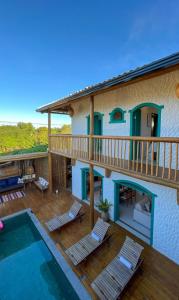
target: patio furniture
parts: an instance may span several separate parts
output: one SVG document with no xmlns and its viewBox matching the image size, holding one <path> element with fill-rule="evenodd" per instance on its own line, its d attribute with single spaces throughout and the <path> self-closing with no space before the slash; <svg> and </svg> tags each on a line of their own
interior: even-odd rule
<svg viewBox="0 0 179 300">
<path fill-rule="evenodd" d="M 35 185 L 42 193 L 42 195 L 44 191 L 48 189 L 49 184 L 48 181 L 47 182 L 44 178 L 40 177 L 38 178 L 40 179 L 33 181 Z"/>
<path fill-rule="evenodd" d="M 143 198 L 143 199 L 136 203 L 133 212 L 133 220 L 149 229 L 151 228 L 151 204 L 149 200 L 145 198 Z"/>
<path fill-rule="evenodd" d="M 142 262 L 140 258 L 143 247 L 139 244 L 127 236 L 126 239 L 120 251 L 116 257 L 112 261 L 97 277 L 92 283 L 91 285 L 93 289 L 101 300 L 114 300 L 118 299 L 122 292 L 126 287 L 129 282 L 137 271 Z"/>
<path fill-rule="evenodd" d="M 65 251 L 65 252 L 71 260 L 75 266 L 82 262 L 83 261 L 109 238 L 109 234 L 108 236 L 106 236 L 108 229 L 111 225 L 109 223 L 105 222 L 100 218 L 99 217 L 91 233 L 82 238 L 82 239 L 73 245 Z"/>
<path fill-rule="evenodd" d="M 120 200 L 121 202 L 125 202 L 128 207 L 130 205 L 133 204 L 134 201 L 135 203 L 136 197 L 136 191 L 129 188 L 124 188 L 126 189 L 121 189 L 120 192 Z"/>
<path fill-rule="evenodd" d="M 5 179 L 0 179 L 0 193 L 3 193 L 9 191 L 18 189 L 22 189 L 24 188 L 24 184 L 23 181 L 19 181 L 20 177 L 18 176 L 12 176 L 14 177 L 3 178 Z"/>
<path fill-rule="evenodd" d="M 25 190 L 27 186 L 30 185 L 30 188 L 33 181 L 34 183 L 36 176 L 35 174 L 25 174 L 27 175 L 23 175 L 22 179 L 24 183 L 24 188 Z"/>
<path fill-rule="evenodd" d="M 62 228 L 65 225 L 70 223 L 78 218 L 82 217 L 83 214 L 79 214 L 80 210 L 82 207 L 82 206 L 79 202 L 75 201 L 68 212 L 64 213 L 63 215 L 57 216 L 53 218 L 47 222 L 45 224 L 50 232 L 54 231 L 54 230 Z"/>
</svg>

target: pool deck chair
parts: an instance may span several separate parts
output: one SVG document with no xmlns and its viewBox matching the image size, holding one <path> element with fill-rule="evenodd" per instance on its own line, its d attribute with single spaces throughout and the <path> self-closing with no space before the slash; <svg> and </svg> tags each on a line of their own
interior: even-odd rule
<svg viewBox="0 0 179 300">
<path fill-rule="evenodd" d="M 79 241 L 65 251 L 65 252 L 71 260 L 75 266 L 82 262 L 83 261 L 100 246 L 110 237 L 107 233 L 108 229 L 110 225 L 109 223 L 105 222 L 100 218 L 99 217 L 93 229 L 89 234 L 84 237 Z"/>
<path fill-rule="evenodd" d="M 70 223 L 78 218 L 82 216 L 83 215 L 79 213 L 82 206 L 79 202 L 75 201 L 68 212 L 64 213 L 63 215 L 57 216 L 53 218 L 47 222 L 45 224 L 50 232 L 61 228 L 65 225 Z"/>
<path fill-rule="evenodd" d="M 120 251 L 117 256 L 113 259 L 111 263 L 106 266 L 106 267 L 97 277 L 92 283 L 91 285 L 93 289 L 101 300 L 115 300 L 120 298 L 121 294 L 138 269 L 142 262 L 140 258 L 141 253 L 144 248 L 139 244 L 127 236 L 126 239 Z"/>
</svg>

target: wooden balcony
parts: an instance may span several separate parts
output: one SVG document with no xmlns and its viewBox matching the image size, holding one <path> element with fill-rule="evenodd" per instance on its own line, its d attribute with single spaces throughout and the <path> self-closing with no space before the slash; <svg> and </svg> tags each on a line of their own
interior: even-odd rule
<svg viewBox="0 0 179 300">
<path fill-rule="evenodd" d="M 100 166 L 108 170 L 115 171 L 151 182 L 168 186 L 179 189 L 179 163 L 178 165 L 179 157 L 179 138 L 151 137 L 132 137 L 112 136 L 80 135 L 51 135 L 49 136 L 50 142 L 50 152 L 89 163 L 89 162 L 93 165 Z"/>
</svg>

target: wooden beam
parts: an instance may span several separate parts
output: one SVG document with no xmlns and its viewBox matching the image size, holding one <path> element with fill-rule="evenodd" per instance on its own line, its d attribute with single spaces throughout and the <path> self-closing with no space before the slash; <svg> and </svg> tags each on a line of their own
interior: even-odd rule
<svg viewBox="0 0 179 300">
<path fill-rule="evenodd" d="M 76 160 L 75 159 L 71 159 L 71 166 L 75 166 L 76 164 Z"/>
<path fill-rule="evenodd" d="M 43 158 L 48 156 L 48 153 L 46 152 L 33 152 L 35 153 L 20 154 L 14 155 L 0 156 L 0 163 L 10 162 L 26 160 L 36 159 Z"/>
<path fill-rule="evenodd" d="M 51 151 L 51 141 L 50 137 L 51 131 L 51 114 L 52 113 L 48 112 L 48 173 L 49 189 L 51 193 L 52 191 L 52 155 L 50 151 Z"/>
<path fill-rule="evenodd" d="M 64 178 L 64 187 L 66 190 L 67 186 L 67 158 L 65 157 L 63 158 L 64 170 L 63 174 Z"/>
<path fill-rule="evenodd" d="M 105 177 L 109 178 L 111 175 L 111 170 L 107 168 L 105 168 Z"/>
<path fill-rule="evenodd" d="M 93 139 L 92 137 L 94 133 L 94 98 L 92 95 L 90 98 L 90 130 L 89 147 L 89 160 L 92 161 L 93 159 Z M 92 164 L 90 164 L 90 172 L 89 170 L 90 176 L 90 225 L 92 229 L 94 226 L 94 175 L 93 171 L 94 168 Z"/>
<path fill-rule="evenodd" d="M 179 206 L 179 189 L 177 189 L 177 203 Z"/>
<path fill-rule="evenodd" d="M 179 82 L 176 86 L 176 95 L 178 99 L 179 97 Z"/>
<path fill-rule="evenodd" d="M 92 95 L 90 98 L 90 132 L 89 147 L 89 160 L 93 160 L 93 139 L 92 137 L 94 133 L 94 98 Z"/>
</svg>

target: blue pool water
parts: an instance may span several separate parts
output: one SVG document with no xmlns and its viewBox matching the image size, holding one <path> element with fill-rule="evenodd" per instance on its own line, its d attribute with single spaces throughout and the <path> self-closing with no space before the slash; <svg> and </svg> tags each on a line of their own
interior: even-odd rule
<svg viewBox="0 0 179 300">
<path fill-rule="evenodd" d="M 46 245 L 27 213 L 23 213 L 5 221 L 5 229 L 0 234 L 0 300 L 42 300 L 52 300 L 57 299 L 62 300 L 75 300 L 79 299 L 76 293 L 60 267 Z"/>
</svg>

